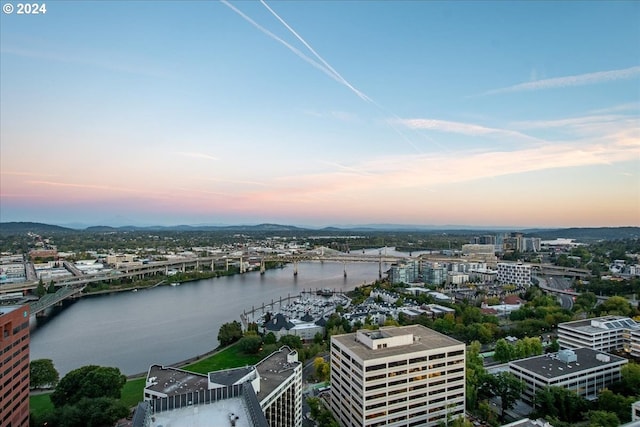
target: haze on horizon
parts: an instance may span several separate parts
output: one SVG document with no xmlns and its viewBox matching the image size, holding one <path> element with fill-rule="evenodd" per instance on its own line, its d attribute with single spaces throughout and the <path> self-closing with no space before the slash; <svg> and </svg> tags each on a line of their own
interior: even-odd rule
<svg viewBox="0 0 640 427">
<path fill-rule="evenodd" d="M 640 225 L 640 25 L 640 2 L 372 2 L 343 2 L 109 1 L 48 1 L 46 15 L 2 15 L 0 20 L 0 222 L 31 221 L 61 224 L 114 222 L 151 225 L 272 223 L 317 226 L 337 224 L 407 224 L 547 227 Z"/>
</svg>

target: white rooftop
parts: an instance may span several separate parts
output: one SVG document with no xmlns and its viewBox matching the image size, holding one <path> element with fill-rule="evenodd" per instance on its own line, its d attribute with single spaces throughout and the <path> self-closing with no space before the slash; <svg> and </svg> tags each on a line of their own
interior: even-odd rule
<svg viewBox="0 0 640 427">
<path fill-rule="evenodd" d="M 211 426 L 230 426 L 230 413 L 237 417 L 235 427 L 252 427 L 244 401 L 240 398 L 230 398 L 210 404 L 204 404 L 163 412 L 158 412 L 153 415 L 153 419 L 151 423 L 151 427 L 188 427 Z"/>
</svg>

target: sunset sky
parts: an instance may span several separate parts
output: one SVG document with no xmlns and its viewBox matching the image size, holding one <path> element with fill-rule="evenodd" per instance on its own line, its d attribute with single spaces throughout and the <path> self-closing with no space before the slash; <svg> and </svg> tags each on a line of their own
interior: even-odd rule
<svg viewBox="0 0 640 427">
<path fill-rule="evenodd" d="M 370 224 L 458 225 L 540 227 L 640 225 L 640 2 L 603 2 L 267 1 L 47 1 L 45 15 L 2 14 L 0 25 L 0 220 L 97 225 L 257 224 L 266 222 L 307 226 Z"/>
</svg>

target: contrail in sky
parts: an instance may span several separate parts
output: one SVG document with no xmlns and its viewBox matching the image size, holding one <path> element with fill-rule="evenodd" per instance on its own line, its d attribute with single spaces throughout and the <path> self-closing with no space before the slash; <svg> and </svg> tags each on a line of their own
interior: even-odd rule
<svg viewBox="0 0 640 427">
<path fill-rule="evenodd" d="M 394 113 L 380 105 L 365 94 L 357 89 L 344 78 L 309 45 L 302 37 L 262 0 L 261 2 L 273 16 L 279 20 L 321 63 L 320 63 L 309 57 L 253 20 L 226 0 L 219 0 L 248 22 L 265 34 L 282 44 L 303 60 L 320 70 L 339 83 L 347 87 L 361 99 L 376 106 L 380 110 L 393 116 L 397 121 L 402 120 Z M 386 124 L 403 139 L 409 145 L 415 150 L 420 153 L 421 151 L 403 132 L 398 129 L 392 121 L 386 121 Z M 433 140 L 441 149 L 445 150 L 447 149 Z"/>
<path fill-rule="evenodd" d="M 310 58 L 300 51 L 256 22 L 241 11 L 232 5 L 226 0 L 219 0 L 235 12 L 248 22 L 265 34 L 282 44 L 299 57 L 316 68 L 323 72 L 333 79 L 342 84 L 345 84 L 339 77 L 328 69 L 323 65 Z"/>
<path fill-rule="evenodd" d="M 372 102 L 371 98 L 354 87 L 344 78 L 328 63 L 288 24 L 272 9 L 270 8 L 264 0 L 260 0 L 260 1 L 270 13 L 280 21 L 295 37 L 309 49 L 317 59 L 321 61 L 328 70 L 335 75 L 339 81 L 350 89 L 358 96 L 365 101 Z"/>
</svg>

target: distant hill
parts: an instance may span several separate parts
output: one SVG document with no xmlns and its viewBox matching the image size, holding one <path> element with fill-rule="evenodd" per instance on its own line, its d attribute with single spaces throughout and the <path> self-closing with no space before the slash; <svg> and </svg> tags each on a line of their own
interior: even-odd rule
<svg viewBox="0 0 640 427">
<path fill-rule="evenodd" d="M 545 240 L 552 240 L 558 238 L 565 238 L 574 239 L 581 242 L 591 242 L 601 240 L 612 240 L 640 238 L 640 227 L 600 227 L 596 228 L 571 228 L 548 230 L 524 230 L 523 234 L 529 237 L 539 237 Z"/>
<path fill-rule="evenodd" d="M 541 229 L 509 229 L 497 227 L 493 229 L 484 227 L 472 228 L 459 228 L 454 225 L 450 228 L 408 225 L 384 225 L 346 226 L 332 226 L 319 229 L 268 223 L 253 225 L 186 225 L 164 226 L 124 226 L 120 227 L 102 226 L 92 226 L 81 230 L 47 224 L 31 222 L 5 222 L 0 224 L 0 234 L 20 234 L 31 232 L 39 234 L 70 233 L 78 232 L 99 233 L 130 232 L 142 231 L 205 232 L 210 231 L 242 233 L 312 232 L 332 234 L 350 232 L 365 233 L 396 232 L 413 232 L 456 235 L 474 235 L 502 233 L 508 231 L 518 231 L 529 237 L 539 237 L 545 240 L 552 240 L 558 238 L 565 238 L 574 239 L 581 242 L 591 242 L 601 240 L 615 240 L 629 238 L 640 238 L 640 227 L 605 227 L 583 228 Z"/>
<path fill-rule="evenodd" d="M 30 232 L 38 234 L 48 233 L 77 232 L 77 230 L 60 226 L 33 222 L 4 222 L 0 224 L 0 234 L 20 234 Z"/>
</svg>

